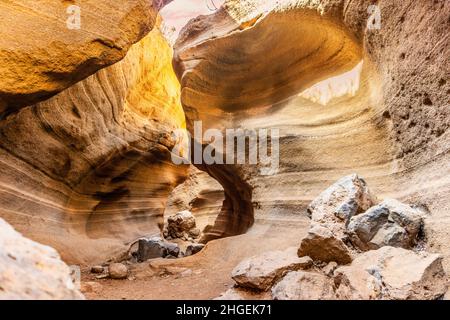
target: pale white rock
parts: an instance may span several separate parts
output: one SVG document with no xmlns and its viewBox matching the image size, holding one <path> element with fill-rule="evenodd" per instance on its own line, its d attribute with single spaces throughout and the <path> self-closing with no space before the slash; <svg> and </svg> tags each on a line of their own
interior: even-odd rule
<svg viewBox="0 0 450 320">
<path fill-rule="evenodd" d="M 84 297 L 76 287 L 72 279 L 70 268 L 61 260 L 59 255 L 55 249 L 38 243 L 24 237 L 10 226 L 7 222 L 0 218 L 0 300 L 12 299 L 53 300 L 61 300 L 84 299 Z"/>
<path fill-rule="evenodd" d="M 418 254 L 412 251 L 400 248 L 386 246 L 376 250 L 368 251 L 360 255 L 353 261 L 351 265 L 339 267 L 334 273 L 334 277 L 337 297 L 340 299 L 401 299 L 436 299 L 441 297 L 445 294 L 447 277 L 442 266 L 442 257 L 437 254 L 424 253 Z"/>
<path fill-rule="evenodd" d="M 312 265 L 312 260 L 308 257 L 299 258 L 296 253 L 296 248 L 290 248 L 284 251 L 272 251 L 261 254 L 261 255 L 252 257 L 241 262 L 232 272 L 232 277 L 239 286 L 260 290 L 267 290 L 278 280 L 284 276 L 288 272 L 308 268 Z"/>
</svg>

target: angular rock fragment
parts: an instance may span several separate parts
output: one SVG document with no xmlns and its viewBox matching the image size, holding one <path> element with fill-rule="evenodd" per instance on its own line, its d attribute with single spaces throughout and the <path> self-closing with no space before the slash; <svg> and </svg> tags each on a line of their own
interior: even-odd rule
<svg viewBox="0 0 450 320">
<path fill-rule="evenodd" d="M 408 206 L 396 200 L 391 199 L 387 199 L 378 205 L 371 208 L 364 213 L 351 218 L 347 228 L 347 232 L 352 243 L 362 250 L 376 249 L 384 246 L 388 246 L 410 248 L 416 243 L 417 237 L 423 225 L 423 220 L 419 211 Z"/>
<path fill-rule="evenodd" d="M 279 282 L 272 288 L 272 297 L 276 300 L 334 300 L 335 296 L 333 286 L 333 281 L 325 275 L 313 272 L 297 271 L 290 272 Z"/>
<path fill-rule="evenodd" d="M 141 262 L 145 261 L 149 259 L 159 258 L 169 256 L 179 257 L 178 256 L 180 252 L 180 249 L 178 245 L 174 243 L 165 242 L 162 238 L 158 237 L 154 237 L 147 239 L 140 239 L 138 243 L 137 259 Z"/>
<path fill-rule="evenodd" d="M 297 253 L 299 257 L 309 256 L 311 258 L 315 261 L 329 262 L 334 261 L 340 264 L 349 264 L 352 260 L 352 256 L 349 249 L 342 240 L 337 237 L 328 229 L 319 225 L 312 224 L 312 226 L 307 235 L 301 242 L 300 246 Z"/>
<path fill-rule="evenodd" d="M 84 299 L 83 295 L 79 291 L 75 286 L 72 280 L 69 267 L 61 260 L 59 254 L 52 248 L 38 243 L 24 237 L 13 229 L 7 222 L 0 218 L 0 300 L 20 300 L 24 299 L 41 300 L 61 300 Z"/>
<path fill-rule="evenodd" d="M 284 251 L 270 251 L 258 256 L 252 257 L 241 262 L 232 272 L 232 277 L 239 286 L 260 290 L 267 290 L 288 272 L 308 268 L 312 265 L 312 260 L 308 257 L 297 257 L 295 248 L 290 248 Z"/>
<path fill-rule="evenodd" d="M 442 259 L 439 255 L 426 253 L 418 254 L 406 249 L 386 246 L 379 249 L 366 252 L 360 255 L 353 261 L 351 265 L 339 267 L 335 272 L 336 295 L 340 299 L 436 299 L 443 296 L 447 290 L 445 281 L 447 279 L 442 266 Z"/>
</svg>

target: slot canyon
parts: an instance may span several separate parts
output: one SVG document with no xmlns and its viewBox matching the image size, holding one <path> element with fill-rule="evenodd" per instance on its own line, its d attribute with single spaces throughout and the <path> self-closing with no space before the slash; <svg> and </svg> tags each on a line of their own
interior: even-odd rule
<svg viewBox="0 0 450 320">
<path fill-rule="evenodd" d="M 235 0 L 210 1 L 182 0 L 110 0 L 38 1 L 12 0 L 0 2 L 0 287 L 0 299 L 283 299 L 450 299 L 450 83 L 450 1 L 339 0 Z M 194 128 L 200 121 L 203 129 L 226 134 L 228 129 L 240 129 L 248 157 L 252 150 L 250 132 L 279 132 L 268 144 L 272 156 L 278 153 L 276 169 L 258 159 L 258 163 L 173 163 L 173 150 L 181 140 L 173 132 L 186 132 L 191 147 L 206 150 L 209 141 L 198 140 Z M 69 7 L 79 9 L 79 28 L 68 28 Z M 376 265 L 383 278 L 381 285 L 365 270 Z M 66 284 L 73 268 L 79 271 L 78 287 Z M 213 151 L 223 159 L 236 151 L 232 150 Z M 381 288 L 366 289 L 369 282 Z"/>
</svg>

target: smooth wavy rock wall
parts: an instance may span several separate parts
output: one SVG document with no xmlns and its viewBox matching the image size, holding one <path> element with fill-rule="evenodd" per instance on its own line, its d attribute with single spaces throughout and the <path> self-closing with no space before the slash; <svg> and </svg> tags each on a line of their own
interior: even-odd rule
<svg viewBox="0 0 450 320">
<path fill-rule="evenodd" d="M 369 1 L 263 1 L 255 0 L 239 1 L 229 0 L 217 13 L 192 19 L 182 32 L 175 46 L 174 65 L 182 86 L 182 101 L 189 129 L 194 120 L 202 120 L 205 128 L 280 128 L 280 171 L 270 176 L 261 176 L 255 166 L 226 165 L 203 168 L 211 173 L 223 186 L 228 205 L 225 222 L 217 226 L 213 236 L 236 234 L 252 225 L 253 220 L 273 225 L 306 219 L 305 205 L 340 177 L 354 172 L 366 178 L 376 194 L 400 199 L 428 210 L 427 233 L 430 249 L 443 253 L 447 270 L 450 266 L 449 228 L 450 224 L 449 131 L 450 120 L 449 89 L 449 40 L 448 36 L 450 5 L 447 1 L 404 1 L 384 0 L 377 2 L 381 13 L 381 30 L 367 28 Z M 337 98 L 324 107 L 298 96 L 301 91 L 322 80 L 349 70 L 364 60 L 359 92 L 354 96 Z"/>
<path fill-rule="evenodd" d="M 123 60 L 77 83 L 48 100 L 24 108 L 0 121 L 0 215 L 21 232 L 35 240 L 52 246 L 57 249 L 65 260 L 79 262 L 104 261 L 137 237 L 159 233 L 166 201 L 172 189 L 184 180 L 186 167 L 172 165 L 169 150 L 173 147 L 172 130 L 185 127 L 185 120 L 179 97 L 180 89 L 171 65 L 172 51 L 156 27 L 139 42 L 132 46 Z"/>
</svg>

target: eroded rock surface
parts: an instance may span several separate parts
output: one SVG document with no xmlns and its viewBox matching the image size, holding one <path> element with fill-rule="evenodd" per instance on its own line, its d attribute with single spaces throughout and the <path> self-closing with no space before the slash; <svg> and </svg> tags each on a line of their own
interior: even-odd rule
<svg viewBox="0 0 450 320">
<path fill-rule="evenodd" d="M 352 256 L 350 250 L 341 239 L 336 236 L 328 229 L 319 225 L 313 225 L 308 232 L 308 235 L 302 239 L 298 252 L 298 257 L 308 256 L 315 260 L 326 262 L 336 261 L 340 264 L 346 264 L 352 262 Z"/>
<path fill-rule="evenodd" d="M 365 181 L 356 174 L 353 174 L 340 179 L 320 194 L 317 198 L 312 201 L 307 210 L 310 213 L 312 222 L 319 224 L 327 228 L 339 237 L 343 237 L 345 225 L 350 218 L 360 213 L 364 212 L 376 203 L 376 199 L 371 193 Z"/>
<path fill-rule="evenodd" d="M 59 254 L 52 248 L 35 242 L 24 237 L 13 229 L 7 222 L 0 218 L 0 300 L 8 300 L 12 299 L 17 300 L 27 299 L 36 300 L 60 300 L 85 299 L 76 287 L 72 278 L 70 269 L 60 258 Z"/>
<path fill-rule="evenodd" d="M 22 107 L 38 102 L 55 94 L 94 73 L 98 70 L 119 61 L 124 57 L 131 46 L 142 38 L 153 28 L 159 8 L 152 1 L 142 0 L 132 0 L 119 3 L 111 0 L 85 0 L 80 3 L 65 1 L 42 0 L 38 1 L 17 0 L 3 2 L 0 6 L 0 71 L 3 76 L 0 85 L 0 114 L 12 112 Z M 13 34 L 10 26 L 14 26 Z"/>
<path fill-rule="evenodd" d="M 99 263 L 107 260 L 111 254 L 125 247 L 127 243 L 144 235 L 160 232 L 166 200 L 172 189 L 184 179 L 186 167 L 172 164 L 169 150 L 176 143 L 171 134 L 174 130 L 184 127 L 185 119 L 179 100 L 179 85 L 171 65 L 171 50 L 159 31 L 154 29 L 138 43 L 132 46 L 123 60 L 81 81 L 48 100 L 23 109 L 0 121 L 0 156 L 2 164 L 0 168 L 0 206 L 3 210 L 2 215 L 18 229 L 38 241 L 54 246 L 64 258 L 76 262 Z M 127 2 L 125 7 L 138 1 Z"/>
<path fill-rule="evenodd" d="M 418 234 L 423 226 L 423 220 L 420 212 L 394 199 L 387 199 L 378 205 L 369 209 L 364 213 L 351 218 L 347 228 L 347 232 L 352 242 L 359 248 L 363 250 L 376 249 L 385 246 L 402 247 L 408 249 L 417 243 Z"/>
<path fill-rule="evenodd" d="M 276 300 L 333 300 L 336 298 L 334 293 L 333 282 L 330 278 L 322 274 L 313 272 L 299 271 L 293 271 L 295 272 L 290 272 L 279 282 L 272 288 L 272 298 Z"/>
<path fill-rule="evenodd" d="M 295 248 L 290 248 L 284 251 L 271 251 L 258 256 L 247 259 L 241 262 L 232 272 L 232 277 L 239 286 L 260 290 L 267 290 L 288 272 L 308 268 L 312 265 L 312 260 L 308 257 L 297 257 Z"/>
<path fill-rule="evenodd" d="M 165 232 L 166 237 L 173 238 L 173 239 L 178 238 L 185 240 L 199 237 L 201 232 L 197 227 L 195 218 L 190 211 L 185 210 L 178 213 L 167 218 L 167 224 Z"/>
<path fill-rule="evenodd" d="M 390 247 L 386 246 L 379 249 L 366 252 L 360 255 L 354 260 L 350 266 L 343 266 L 338 268 L 335 272 L 335 282 L 337 287 L 336 294 L 339 299 L 398 299 L 402 300 L 407 299 L 436 299 L 442 297 L 447 289 L 447 277 L 444 272 L 442 265 L 442 257 L 437 254 L 424 253 L 418 254 L 406 249 Z"/>
</svg>

